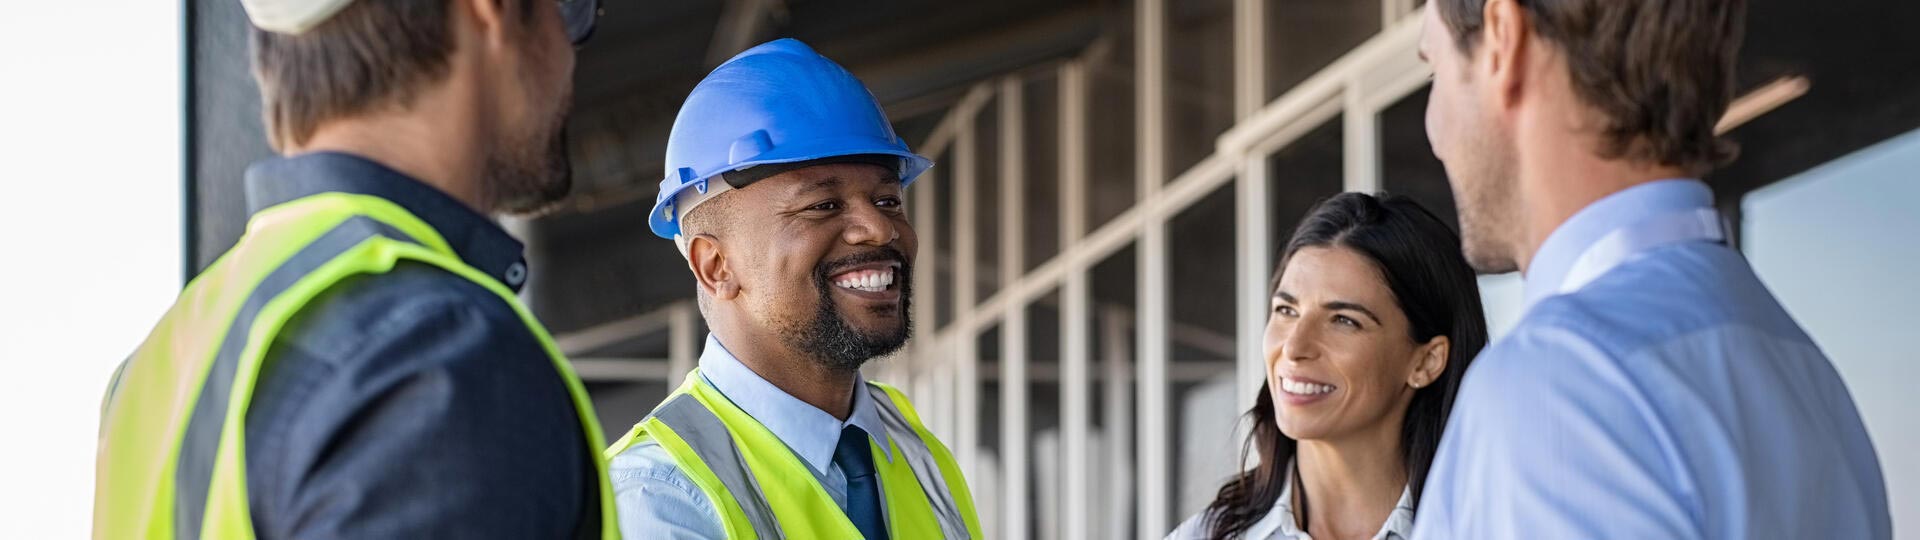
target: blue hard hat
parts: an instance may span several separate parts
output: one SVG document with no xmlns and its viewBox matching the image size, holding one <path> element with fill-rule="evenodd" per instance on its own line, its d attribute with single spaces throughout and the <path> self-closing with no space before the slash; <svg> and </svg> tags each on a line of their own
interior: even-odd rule
<svg viewBox="0 0 1920 540">
<path fill-rule="evenodd" d="M 898 158 L 898 176 L 904 187 L 933 164 L 929 159 L 913 153 L 897 135 L 867 88 L 849 72 L 796 39 L 781 39 L 750 48 L 719 66 L 694 88 L 677 115 L 668 140 L 665 159 L 665 176 L 650 215 L 650 228 L 657 236 L 672 239 L 680 233 L 679 218 L 705 199 L 731 188 L 720 175 L 760 165 L 788 164 L 854 156 Z"/>
</svg>

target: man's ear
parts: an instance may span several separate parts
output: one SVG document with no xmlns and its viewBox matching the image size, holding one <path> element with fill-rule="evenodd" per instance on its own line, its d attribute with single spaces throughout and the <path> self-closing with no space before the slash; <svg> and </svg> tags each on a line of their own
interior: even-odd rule
<svg viewBox="0 0 1920 540">
<path fill-rule="evenodd" d="M 1415 364 L 1408 377 L 1407 384 L 1415 389 L 1426 387 L 1439 379 L 1444 373 L 1447 367 L 1450 350 L 1450 341 L 1448 337 L 1440 334 L 1416 349 L 1414 360 Z"/>
<path fill-rule="evenodd" d="M 709 234 L 696 234 L 688 242 L 687 257 L 690 269 L 693 273 L 701 290 L 716 300 L 731 300 L 739 294 L 740 286 L 735 275 L 729 267 L 729 260 L 724 253 L 717 238 Z"/>
<path fill-rule="evenodd" d="M 1478 52 L 1486 57 L 1485 76 L 1496 97 L 1496 105 L 1503 109 L 1509 108 L 1517 103 L 1526 84 L 1531 82 L 1527 80 L 1528 56 L 1533 53 L 1530 47 L 1534 31 L 1524 9 L 1514 0 L 1489 0 L 1483 5 L 1481 45 Z"/>
<path fill-rule="evenodd" d="M 480 46 L 490 49 L 506 48 L 512 42 L 508 37 L 507 27 L 511 0 L 459 0 L 454 3 L 453 17 L 460 18 L 464 17 L 472 22 L 475 40 Z"/>
</svg>

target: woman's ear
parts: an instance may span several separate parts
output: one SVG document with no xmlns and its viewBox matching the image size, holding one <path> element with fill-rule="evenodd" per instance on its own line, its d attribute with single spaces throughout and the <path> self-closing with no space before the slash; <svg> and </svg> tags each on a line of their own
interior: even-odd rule
<svg viewBox="0 0 1920 540">
<path fill-rule="evenodd" d="M 709 234 L 696 234 L 688 242 L 687 257 L 690 269 L 696 278 L 697 283 L 701 290 L 715 300 L 731 300 L 739 294 L 740 286 L 729 266 L 728 261 L 717 238 Z"/>
<path fill-rule="evenodd" d="M 1435 337 L 1415 350 L 1415 365 L 1408 378 L 1407 383 L 1410 387 L 1418 389 L 1431 384 L 1439 378 L 1446 370 L 1450 351 L 1450 339 L 1444 335 Z"/>
</svg>

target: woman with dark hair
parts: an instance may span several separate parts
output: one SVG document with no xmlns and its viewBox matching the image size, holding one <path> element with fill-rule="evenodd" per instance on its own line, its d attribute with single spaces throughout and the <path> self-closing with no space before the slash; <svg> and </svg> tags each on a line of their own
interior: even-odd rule
<svg viewBox="0 0 1920 540">
<path fill-rule="evenodd" d="M 1474 273 L 1462 255 L 1457 234 L 1432 214 L 1406 197 L 1344 193 L 1319 203 L 1297 229 L 1279 261 L 1271 298 L 1272 309 L 1265 335 L 1267 381 L 1248 416 L 1254 423 L 1244 451 L 1258 452 L 1258 465 L 1227 482 L 1207 509 L 1183 523 L 1168 539 L 1405 539 L 1410 532 L 1425 477 L 1441 438 L 1453 397 L 1470 362 L 1488 340 Z"/>
</svg>

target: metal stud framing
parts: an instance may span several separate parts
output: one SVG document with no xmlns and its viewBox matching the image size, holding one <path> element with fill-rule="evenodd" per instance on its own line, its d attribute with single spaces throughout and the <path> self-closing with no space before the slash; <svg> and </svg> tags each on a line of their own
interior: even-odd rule
<svg viewBox="0 0 1920 540">
<path fill-rule="evenodd" d="M 1001 441 L 998 486 L 1019 496 L 997 496 L 1004 538 L 1026 538 L 1029 441 L 1024 413 L 1028 400 L 1024 383 L 1036 375 L 1027 364 L 1026 307 L 1058 289 L 1061 300 L 1060 380 L 1062 433 L 1060 538 L 1116 536 L 1130 526 L 1140 538 L 1160 538 L 1171 526 L 1170 403 L 1168 221 L 1197 201 L 1231 182 L 1236 196 L 1235 312 L 1236 396 L 1242 405 L 1250 404 L 1265 372 L 1261 358 L 1271 246 L 1267 201 L 1275 176 L 1265 158 L 1324 122 L 1345 113 L 1344 184 L 1348 189 L 1377 189 L 1379 181 L 1377 112 L 1422 85 L 1428 72 L 1416 59 L 1417 20 L 1401 17 L 1385 31 L 1277 99 L 1264 102 L 1264 0 L 1235 0 L 1235 125 L 1219 137 L 1214 154 L 1176 175 L 1166 172 L 1166 0 L 1140 0 L 1135 7 L 1136 204 L 1093 231 L 1084 230 L 1089 168 L 1087 121 L 1091 90 L 1085 60 L 1069 60 L 1059 68 L 1060 235 L 1061 253 L 1023 273 L 1023 219 L 1019 210 L 1000 212 L 999 261 L 1003 285 L 992 296 L 976 301 L 976 249 L 973 185 L 976 178 L 974 119 L 988 100 L 997 98 L 999 162 L 1000 206 L 1010 210 L 1022 207 L 1023 150 L 1046 141 L 1024 141 L 1021 76 L 978 84 L 934 130 L 921 152 L 949 156 L 948 175 L 930 181 L 954 181 L 954 322 L 921 336 L 909 364 L 937 402 L 953 395 L 951 430 L 942 429 L 970 474 L 976 474 L 979 433 L 977 338 L 985 330 L 1000 327 Z M 1091 268 L 1130 244 L 1136 244 L 1137 310 L 1093 306 L 1089 282 Z M 1103 401 L 1102 471 L 1079 457 L 1095 452 L 1090 407 L 1096 372 Z M 918 280 L 924 320 L 931 320 L 931 278 Z M 1095 339 L 1104 341 L 1102 358 L 1090 354 Z M 1103 493 L 1090 492 L 1096 473 L 1105 484 Z M 931 200 L 916 198 L 919 213 L 931 210 Z"/>
</svg>

